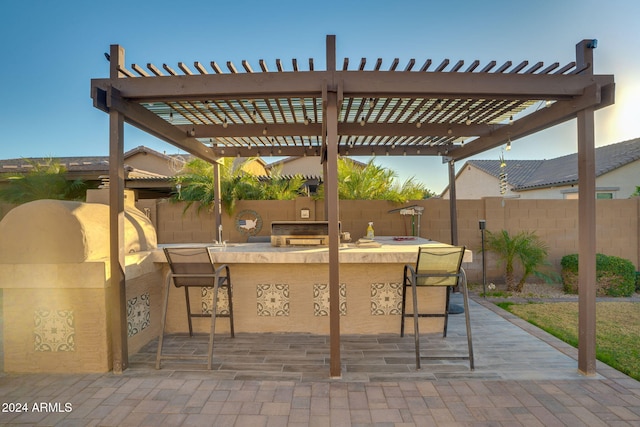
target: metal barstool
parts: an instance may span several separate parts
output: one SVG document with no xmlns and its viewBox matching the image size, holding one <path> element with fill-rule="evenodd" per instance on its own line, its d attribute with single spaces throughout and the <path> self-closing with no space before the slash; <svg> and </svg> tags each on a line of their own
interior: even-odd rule
<svg viewBox="0 0 640 427">
<path fill-rule="evenodd" d="M 468 295 L 466 275 L 461 265 L 466 247 L 446 246 L 427 246 L 419 248 L 418 257 L 415 268 L 410 265 L 405 265 L 403 281 L 401 323 L 400 337 L 404 336 L 405 317 L 413 317 L 414 323 L 416 361 L 416 368 L 421 369 L 420 359 L 458 359 L 469 360 L 470 369 L 474 371 L 474 362 L 468 300 Z M 418 318 L 423 317 L 444 317 L 443 338 L 446 337 L 448 324 L 449 308 L 449 299 L 451 287 L 459 286 L 463 296 L 465 318 L 468 347 L 468 356 L 420 356 L 419 327 Z M 446 286 L 446 301 L 442 312 L 434 313 L 420 313 L 418 307 L 417 287 L 423 287 Z M 411 314 L 406 312 L 406 294 L 409 287 L 412 291 L 413 310 Z"/>
<path fill-rule="evenodd" d="M 156 369 L 160 369 L 162 359 L 206 359 L 208 370 L 212 367 L 213 346 L 216 317 L 229 317 L 231 338 L 235 336 L 234 331 L 232 294 L 232 287 L 229 267 L 225 264 L 216 268 L 215 264 L 207 247 L 177 247 L 175 248 L 164 248 L 164 252 L 171 270 L 166 279 L 164 304 L 162 314 L 162 326 L 159 338 L 156 361 Z M 185 291 L 185 297 L 188 323 L 189 335 L 193 335 L 192 317 L 211 317 L 211 322 L 209 336 L 208 352 L 206 356 L 200 355 L 166 355 L 162 354 L 170 287 L 172 280 L 176 287 L 183 287 Z M 189 288 L 213 288 L 212 314 L 204 313 L 192 313 L 189 296 Z M 218 292 L 221 288 L 227 290 L 229 314 L 217 314 Z"/>
</svg>

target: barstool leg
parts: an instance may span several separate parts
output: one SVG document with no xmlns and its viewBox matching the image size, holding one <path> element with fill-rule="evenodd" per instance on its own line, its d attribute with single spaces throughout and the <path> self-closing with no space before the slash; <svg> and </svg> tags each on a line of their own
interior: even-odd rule
<svg viewBox="0 0 640 427">
<path fill-rule="evenodd" d="M 230 334 L 233 339 L 235 337 L 234 326 L 233 308 L 232 297 L 232 290 L 231 279 L 229 273 L 227 273 L 227 277 L 226 280 L 227 284 L 228 306 L 229 310 L 230 328 Z"/>
<path fill-rule="evenodd" d="M 210 329 L 208 349 L 207 366 L 210 371 L 212 368 L 213 346 L 214 342 L 215 330 L 215 326 L 217 311 L 217 306 L 219 286 L 219 279 L 217 276 L 214 280 L 213 297 L 212 308 L 211 321 L 211 325 Z"/>
<path fill-rule="evenodd" d="M 190 287 L 186 286 L 184 287 L 185 293 L 186 307 L 189 332 L 189 336 L 191 337 L 193 336 L 192 317 L 190 303 L 189 292 L 189 288 Z"/>
<path fill-rule="evenodd" d="M 445 308 L 444 319 L 443 334 L 443 338 L 446 338 L 447 334 L 448 324 L 449 308 L 450 300 L 451 288 L 450 286 L 446 286 L 446 295 Z"/>
<path fill-rule="evenodd" d="M 462 281 L 463 285 L 462 287 L 463 293 L 463 298 L 465 314 L 466 330 L 467 334 L 470 370 L 474 371 L 474 358 L 472 342 L 472 336 L 470 320 L 468 297 L 468 292 L 466 276 L 466 272 L 461 268 Z"/>
<path fill-rule="evenodd" d="M 157 353 L 156 360 L 156 369 L 160 369 L 161 361 L 161 355 L 162 351 L 164 334 L 166 323 L 167 311 L 168 307 L 170 284 L 171 284 L 172 276 L 170 272 L 167 276 L 165 291 L 165 295 L 164 304 L 162 312 L 161 327 L 158 343 Z"/>
<path fill-rule="evenodd" d="M 403 337 L 404 335 L 405 318 L 406 310 L 406 292 L 407 284 L 407 280 L 406 276 L 403 280 L 402 289 L 402 296 L 401 317 L 401 327 L 400 336 Z"/>
<path fill-rule="evenodd" d="M 412 280 L 412 286 L 413 306 L 414 328 L 415 341 L 416 361 L 416 369 L 419 370 L 421 369 L 420 354 L 419 329 L 419 317 L 418 312 L 417 293 L 416 280 L 415 276 Z"/>
</svg>

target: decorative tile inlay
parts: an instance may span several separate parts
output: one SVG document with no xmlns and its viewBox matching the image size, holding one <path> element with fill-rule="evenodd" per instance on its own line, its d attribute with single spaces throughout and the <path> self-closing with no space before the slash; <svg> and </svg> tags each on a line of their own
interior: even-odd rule
<svg viewBox="0 0 640 427">
<path fill-rule="evenodd" d="M 230 311 L 229 310 L 229 301 L 228 294 L 226 288 L 219 288 L 217 302 L 217 315 L 228 315 Z M 202 288 L 201 294 L 202 308 L 202 312 L 205 314 L 212 314 L 213 298 L 213 287 L 209 287 L 207 288 Z"/>
<path fill-rule="evenodd" d="M 384 315 L 401 315 L 402 284 L 399 282 L 397 283 L 371 283 L 371 314 L 375 316 Z"/>
<path fill-rule="evenodd" d="M 314 284 L 313 290 L 313 294 L 314 316 L 329 316 L 329 284 Z M 340 315 L 344 317 L 347 313 L 346 292 L 346 284 L 342 283 L 339 287 L 339 305 Z"/>
<path fill-rule="evenodd" d="M 256 289 L 257 291 L 257 316 L 289 316 L 290 309 L 289 286 L 288 284 L 258 284 Z"/>
<path fill-rule="evenodd" d="M 34 311 L 34 320 L 35 324 L 34 333 L 34 337 L 35 351 L 47 352 L 70 351 L 75 351 L 75 323 L 73 310 L 47 310 L 42 309 Z"/>
<path fill-rule="evenodd" d="M 128 333 L 128 337 L 131 337 L 139 333 L 150 325 L 150 307 L 149 294 L 148 292 L 133 298 L 132 298 L 127 301 L 127 311 Z"/>
</svg>

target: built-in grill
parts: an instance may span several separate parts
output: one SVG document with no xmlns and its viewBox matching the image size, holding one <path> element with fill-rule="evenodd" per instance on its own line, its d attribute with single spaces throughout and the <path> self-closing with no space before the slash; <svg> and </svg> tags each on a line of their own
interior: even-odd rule
<svg viewBox="0 0 640 427">
<path fill-rule="evenodd" d="M 329 240 L 328 221 L 294 221 L 290 222 L 284 221 L 273 221 L 271 227 L 271 245 L 276 247 L 297 246 L 328 246 Z"/>
</svg>

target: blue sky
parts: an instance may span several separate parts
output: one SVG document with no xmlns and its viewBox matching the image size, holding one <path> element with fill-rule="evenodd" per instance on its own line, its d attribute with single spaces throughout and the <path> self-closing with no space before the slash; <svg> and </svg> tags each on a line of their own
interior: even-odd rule
<svg viewBox="0 0 640 427">
<path fill-rule="evenodd" d="M 575 59 L 575 45 L 584 38 L 596 38 L 595 73 L 616 75 L 616 104 L 596 113 L 596 145 L 606 145 L 640 136 L 640 114 L 636 104 L 640 97 L 640 33 L 637 20 L 640 15 L 640 3 L 636 0 L 564 0 L 414 1 L 410 0 L 376 1 L 327 0 L 323 2 L 277 1 L 129 1 L 24 0 L 3 2 L 0 17 L 1 56 L 0 75 L 3 85 L 0 106 L 0 158 L 100 155 L 108 154 L 108 116 L 91 106 L 90 79 L 108 77 L 108 64 L 103 55 L 111 44 L 120 44 L 126 49 L 126 64 L 166 63 L 177 69 L 177 62 L 233 62 L 239 67 L 244 58 L 256 69 L 261 58 L 274 68 L 276 57 L 288 65 L 293 57 L 303 64 L 313 57 L 318 70 L 324 67 L 326 34 L 336 34 L 338 63 L 347 56 L 354 65 L 364 56 L 370 63 L 381 57 L 385 68 L 397 56 L 403 66 L 412 57 L 420 64 L 430 57 L 437 64 L 444 59 L 503 63 L 508 60 L 565 64 Z M 576 123 L 570 122 L 515 142 L 506 159 L 551 158 L 576 152 Z M 438 193 L 447 185 L 447 170 L 438 158 L 380 157 L 375 161 L 398 172 L 400 180 L 413 176 Z M 141 145 L 169 153 L 178 153 L 178 149 L 127 126 L 125 133 L 125 150 Z M 498 148 L 475 158 L 498 159 Z"/>
</svg>

